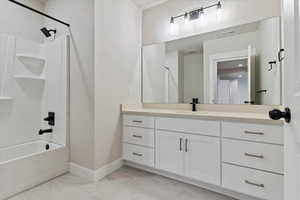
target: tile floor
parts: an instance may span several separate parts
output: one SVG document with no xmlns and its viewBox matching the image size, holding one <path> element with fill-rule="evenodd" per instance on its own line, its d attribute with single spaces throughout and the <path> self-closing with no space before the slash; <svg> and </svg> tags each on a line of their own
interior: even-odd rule
<svg viewBox="0 0 300 200">
<path fill-rule="evenodd" d="M 124 167 L 98 182 L 94 183 L 87 182 L 80 178 L 69 174 L 64 175 L 16 196 L 9 199 L 10 200 L 234 200 L 234 199 L 199 188 L 146 172 L 127 167 Z"/>
</svg>

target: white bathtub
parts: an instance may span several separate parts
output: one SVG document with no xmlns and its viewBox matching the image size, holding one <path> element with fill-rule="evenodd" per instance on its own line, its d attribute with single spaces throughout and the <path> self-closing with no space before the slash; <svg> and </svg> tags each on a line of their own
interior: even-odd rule
<svg viewBox="0 0 300 200">
<path fill-rule="evenodd" d="M 65 173 L 68 171 L 68 151 L 66 147 L 61 145 L 56 144 L 45 141 L 36 141 L 28 143 L 19 145 L 11 147 L 5 148 L 0 149 L 0 198 L 1 200 L 35 186 L 48 180 Z M 46 150 L 47 143 L 50 148 Z"/>
</svg>

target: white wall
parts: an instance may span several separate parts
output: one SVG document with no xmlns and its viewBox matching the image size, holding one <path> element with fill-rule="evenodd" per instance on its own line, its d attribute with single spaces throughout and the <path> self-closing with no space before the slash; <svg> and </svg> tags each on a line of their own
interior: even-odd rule
<svg viewBox="0 0 300 200">
<path fill-rule="evenodd" d="M 16 5 L 6 0 L 0 0 L 0 23 L 1 25 L 0 34 L 7 34 L 23 38 L 29 40 L 37 42 L 42 42 L 42 35 L 40 29 L 43 25 L 43 17 L 26 9 Z M 24 0 L 21 2 L 39 10 L 43 11 L 45 5 L 41 1 L 37 0 Z"/>
<path fill-rule="evenodd" d="M 223 0 L 223 15 L 220 21 L 216 17 L 216 12 L 213 8 L 207 11 L 206 18 L 206 23 L 187 28 L 180 28 L 181 31 L 176 35 L 170 35 L 170 17 L 183 13 L 188 10 L 198 7 L 209 5 L 217 2 L 214 0 L 205 0 L 201 1 L 197 0 L 171 0 L 156 7 L 148 9 L 143 12 L 143 44 L 149 44 L 181 38 L 206 32 L 209 32 L 256 21 L 275 16 L 280 16 L 280 0 Z"/>
<path fill-rule="evenodd" d="M 190 103 L 192 102 L 192 98 L 199 98 L 199 102 L 202 103 L 204 102 L 204 75 L 203 60 L 203 56 L 202 52 L 197 52 L 193 53 L 184 55 L 183 60 L 184 58 L 183 67 L 183 84 L 184 86 L 183 93 L 184 98 L 183 99 L 184 103 Z"/>
<path fill-rule="evenodd" d="M 140 60 L 141 34 L 140 35 L 141 25 L 141 12 L 131 0 L 96 0 L 95 3 L 95 146 L 95 168 L 99 168 L 121 157 L 121 121 L 120 104 L 129 103 L 139 103 L 141 100 L 140 88 L 141 66 Z"/>
<path fill-rule="evenodd" d="M 271 18 L 273 19 L 264 20 L 259 24 L 259 28 L 257 34 L 257 46 L 259 57 L 257 58 L 259 67 L 256 68 L 256 74 L 257 90 L 267 90 L 267 93 L 257 94 L 257 99 L 260 104 L 264 104 L 279 105 L 281 104 L 281 91 L 280 93 L 281 87 L 281 73 L 280 64 L 277 57 L 277 54 L 280 48 L 280 18 Z M 277 61 L 277 65 L 273 65 L 273 71 L 267 71 L 270 67 L 269 62 L 272 61 Z"/>
<path fill-rule="evenodd" d="M 70 136 L 71 162 L 75 163 L 87 168 L 94 169 L 94 0 L 48 0 L 45 7 L 45 12 L 71 24 L 70 30 L 64 26 L 50 20 L 46 20 L 45 23 L 48 28 L 56 28 L 58 31 L 58 35 L 66 34 L 70 34 L 71 41 L 70 54 Z"/>
</svg>

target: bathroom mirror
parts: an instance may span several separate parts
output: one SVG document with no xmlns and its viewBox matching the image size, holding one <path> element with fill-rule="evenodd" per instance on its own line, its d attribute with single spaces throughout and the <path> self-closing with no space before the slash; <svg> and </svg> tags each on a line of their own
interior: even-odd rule
<svg viewBox="0 0 300 200">
<path fill-rule="evenodd" d="M 282 101 L 282 74 L 281 63 L 282 59 L 281 38 L 281 28 L 280 17 L 276 17 L 256 22 L 198 35 L 186 38 L 158 44 L 143 46 L 142 82 L 142 95 L 143 103 L 190 103 L 193 98 L 198 98 L 200 103 L 211 104 L 244 104 L 267 105 L 280 105 Z"/>
</svg>

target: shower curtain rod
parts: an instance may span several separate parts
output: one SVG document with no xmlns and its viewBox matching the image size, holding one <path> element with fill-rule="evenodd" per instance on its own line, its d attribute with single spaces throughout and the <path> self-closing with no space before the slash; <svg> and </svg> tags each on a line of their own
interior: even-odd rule
<svg viewBox="0 0 300 200">
<path fill-rule="evenodd" d="M 68 27 L 70 27 L 70 24 L 67 23 L 58 19 L 48 15 L 35 9 L 28 6 L 17 1 L 13 0 L 7 0 L 9 1 L 20 6 L 30 10 L 41 15 L 53 20 L 62 24 Z"/>
</svg>

